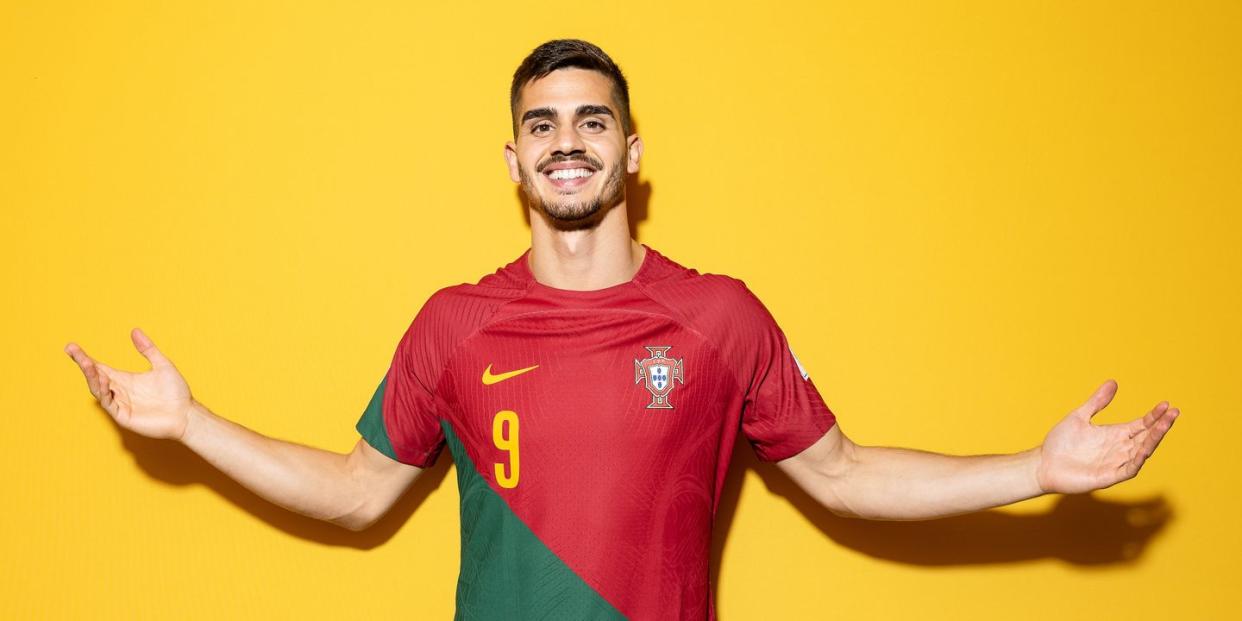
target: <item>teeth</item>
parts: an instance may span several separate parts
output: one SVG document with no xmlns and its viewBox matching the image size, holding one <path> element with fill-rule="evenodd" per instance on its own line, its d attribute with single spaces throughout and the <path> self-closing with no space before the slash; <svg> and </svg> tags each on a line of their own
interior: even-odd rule
<svg viewBox="0 0 1242 621">
<path fill-rule="evenodd" d="M 565 180 L 591 176 L 594 172 L 589 169 L 583 168 L 574 168 L 572 169 L 562 169 L 553 171 L 548 175 L 551 179 L 560 180 Z"/>
</svg>

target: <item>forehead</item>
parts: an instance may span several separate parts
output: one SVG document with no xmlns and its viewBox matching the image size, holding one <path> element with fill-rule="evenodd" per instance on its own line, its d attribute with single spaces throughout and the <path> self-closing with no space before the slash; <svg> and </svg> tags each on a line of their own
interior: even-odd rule
<svg viewBox="0 0 1242 621">
<path fill-rule="evenodd" d="M 539 79 L 528 82 L 520 91 L 517 113 L 517 119 L 527 110 L 535 108 L 548 107 L 559 111 L 572 110 L 581 105 L 591 104 L 602 105 L 616 105 L 613 101 L 613 83 L 609 77 L 597 71 L 577 68 L 562 68 L 554 71 Z"/>
</svg>

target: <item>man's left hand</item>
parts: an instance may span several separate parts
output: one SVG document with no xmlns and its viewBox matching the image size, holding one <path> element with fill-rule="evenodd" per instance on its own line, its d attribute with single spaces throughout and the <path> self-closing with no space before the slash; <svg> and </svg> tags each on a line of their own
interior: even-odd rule
<svg viewBox="0 0 1242 621">
<path fill-rule="evenodd" d="M 1041 458 L 1037 471 L 1037 480 L 1042 491 L 1069 494 L 1086 492 L 1107 487 L 1134 477 L 1171 427 L 1180 412 L 1163 400 L 1143 417 L 1125 423 L 1098 425 L 1092 423 L 1091 418 L 1110 403 L 1117 390 L 1117 382 L 1108 380 L 1083 404 L 1070 413 L 1049 432 L 1040 449 Z"/>
</svg>

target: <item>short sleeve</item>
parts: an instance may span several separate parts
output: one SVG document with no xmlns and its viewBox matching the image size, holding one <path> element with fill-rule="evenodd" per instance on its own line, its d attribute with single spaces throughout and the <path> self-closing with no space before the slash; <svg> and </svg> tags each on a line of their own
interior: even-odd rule
<svg viewBox="0 0 1242 621">
<path fill-rule="evenodd" d="M 356 426 L 359 433 L 376 450 L 395 460 L 422 468 L 432 466 L 444 446 L 445 438 L 437 413 L 436 387 L 443 369 L 445 326 L 441 325 L 442 314 L 433 295 L 419 312 L 399 342 L 390 365 Z"/>
<path fill-rule="evenodd" d="M 784 334 L 772 316 L 757 298 L 747 290 L 748 311 L 745 347 L 750 350 L 745 358 L 753 365 L 743 407 L 742 429 L 760 460 L 771 462 L 782 460 L 802 452 L 832 428 L 836 420 L 807 373 L 795 356 Z"/>
</svg>

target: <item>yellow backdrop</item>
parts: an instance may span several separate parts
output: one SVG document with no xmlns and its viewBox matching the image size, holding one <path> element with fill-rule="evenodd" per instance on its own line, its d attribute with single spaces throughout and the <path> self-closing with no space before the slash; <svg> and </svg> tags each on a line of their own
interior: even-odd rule
<svg viewBox="0 0 1242 621">
<path fill-rule="evenodd" d="M 714 568 L 721 619 L 899 618 L 954 619 L 1222 618 L 1235 611 L 1242 331 L 1242 124 L 1242 8 L 1225 2 L 895 3 L 340 3 L 7 2 L 0 9 L 0 188 L 3 295 L 3 551 L 0 618 L 449 618 L 458 566 L 457 496 L 451 458 L 442 458 L 378 527 L 356 534 L 292 514 L 260 500 L 178 445 L 122 433 L 94 403 L 63 345 L 72 340 L 114 367 L 146 369 L 126 334 L 141 325 L 188 377 L 196 397 L 221 414 L 268 435 L 344 452 L 358 440 L 354 427 L 412 316 L 435 288 L 475 279 L 517 256 L 530 241 L 521 208 L 503 167 L 508 79 L 524 54 L 547 38 L 582 37 L 602 45 L 626 70 L 646 155 L 635 183 L 639 239 L 687 266 L 742 277 L 770 307 L 848 434 L 857 441 L 966 454 L 1025 450 L 1109 376 L 1121 390 L 1097 421 L 1127 421 L 1168 398 L 1184 415 L 1139 478 L 1089 496 L 1040 498 L 998 511 L 914 524 L 836 519 L 740 444 L 717 529 Z"/>
</svg>

